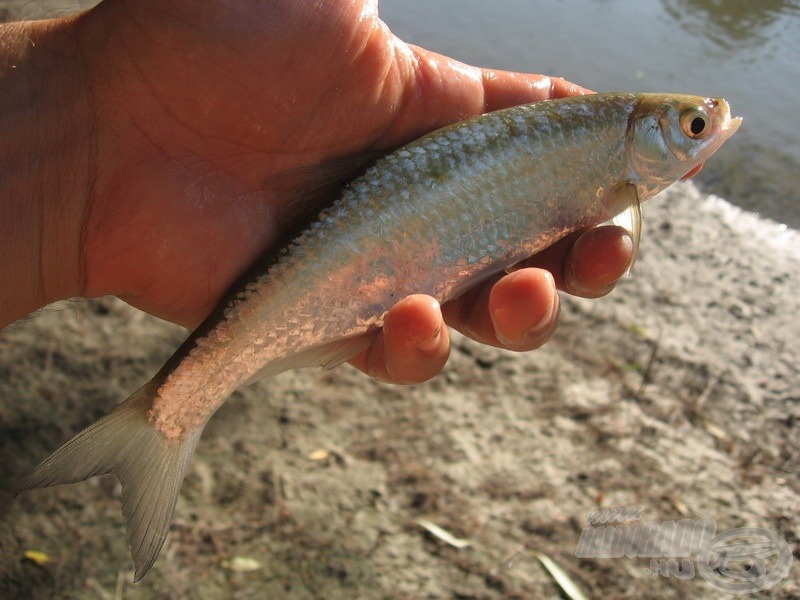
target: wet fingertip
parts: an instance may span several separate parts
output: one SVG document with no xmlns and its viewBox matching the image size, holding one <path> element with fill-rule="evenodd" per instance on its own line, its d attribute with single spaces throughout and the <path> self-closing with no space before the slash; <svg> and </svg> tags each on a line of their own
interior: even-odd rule
<svg viewBox="0 0 800 600">
<path fill-rule="evenodd" d="M 538 270 L 534 273 L 529 272 L 509 275 L 500 294 L 500 288 L 491 303 L 491 315 L 496 339 L 506 348 L 518 350 L 531 349 L 541 344 L 538 340 L 553 327 L 553 321 L 557 316 L 560 304 L 554 279 L 548 271 Z"/>
<path fill-rule="evenodd" d="M 565 291 L 578 296 L 593 298 L 605 295 L 614 289 L 622 277 L 628 273 L 634 260 L 634 242 L 630 233 L 621 228 L 599 228 L 589 232 L 577 240 L 571 250 L 563 271 L 563 282 Z"/>
<path fill-rule="evenodd" d="M 388 379 L 394 383 L 416 383 L 427 380 L 438 372 L 446 361 L 449 354 L 449 337 L 444 323 L 440 305 L 434 298 L 424 295 L 414 295 L 399 301 L 385 319 L 383 332 L 384 348 L 382 359 Z"/>
<path fill-rule="evenodd" d="M 598 285 L 596 281 L 587 282 L 583 275 L 574 266 L 570 266 L 565 270 L 564 277 L 564 287 L 567 292 L 573 295 L 586 298 L 595 298 L 605 295 L 614 289 L 620 278 L 616 278 L 602 285 Z"/>
<path fill-rule="evenodd" d="M 523 331 L 518 335 L 512 338 L 505 335 L 500 331 L 496 329 L 496 337 L 507 349 L 525 351 L 540 347 L 543 344 L 551 337 L 557 326 L 558 318 L 560 311 L 560 301 L 557 293 L 554 292 L 554 299 L 550 306 L 535 325 Z"/>
</svg>

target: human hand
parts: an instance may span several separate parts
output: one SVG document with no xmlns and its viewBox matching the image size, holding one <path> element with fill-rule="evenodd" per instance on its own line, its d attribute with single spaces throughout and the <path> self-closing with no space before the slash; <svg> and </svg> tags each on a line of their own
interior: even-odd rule
<svg viewBox="0 0 800 600">
<path fill-rule="evenodd" d="M 81 219 L 79 239 L 74 239 L 80 277 L 67 295 L 115 295 L 152 314 L 193 328 L 207 315 L 233 281 L 280 236 L 292 211 L 265 191 L 263 182 L 276 173 L 365 151 L 395 147 L 445 124 L 510 105 L 583 93 L 582 89 L 560 79 L 477 69 L 399 41 L 378 18 L 376 1 L 310 3 L 285 0 L 225 2 L 104 0 L 98 7 L 64 24 L 61 30 L 74 40 L 89 109 L 87 177 L 69 198 Z M 441 318 L 480 342 L 523 350 L 541 346 L 555 330 L 558 312 L 557 288 L 591 298 L 609 292 L 632 258 L 630 237 L 613 226 L 574 235 L 530 260 L 528 267 L 483 285 L 440 309 L 433 299 L 423 296 L 408 297 L 391 310 L 375 344 L 352 361 L 357 367 L 389 382 L 418 382 L 435 375 L 447 360 L 449 339 Z"/>
</svg>

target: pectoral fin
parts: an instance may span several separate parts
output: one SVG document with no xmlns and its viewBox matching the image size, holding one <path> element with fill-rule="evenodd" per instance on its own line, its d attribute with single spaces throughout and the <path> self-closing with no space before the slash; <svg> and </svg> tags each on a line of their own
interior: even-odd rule
<svg viewBox="0 0 800 600">
<path fill-rule="evenodd" d="M 613 201 L 616 206 L 626 207 L 619 214 L 612 219 L 613 223 L 626 229 L 631 236 L 633 243 L 633 255 L 626 272 L 626 274 L 630 272 L 636 260 L 638 253 L 642 227 L 642 217 L 640 201 L 635 186 L 631 184 L 625 184 L 615 189 L 614 193 L 616 196 Z"/>
</svg>

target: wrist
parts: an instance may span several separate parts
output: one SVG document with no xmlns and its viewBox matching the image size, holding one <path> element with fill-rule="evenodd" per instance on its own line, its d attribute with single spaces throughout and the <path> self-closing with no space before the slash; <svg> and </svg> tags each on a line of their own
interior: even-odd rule
<svg viewBox="0 0 800 600">
<path fill-rule="evenodd" d="M 0 313 L 0 328 L 53 301 L 79 295 L 82 289 L 81 232 L 90 186 L 92 119 L 81 59 L 73 32 L 76 19 L 62 19 L 53 21 L 23 22 L 0 25 L 0 129 L 3 139 L 0 149 Z"/>
</svg>

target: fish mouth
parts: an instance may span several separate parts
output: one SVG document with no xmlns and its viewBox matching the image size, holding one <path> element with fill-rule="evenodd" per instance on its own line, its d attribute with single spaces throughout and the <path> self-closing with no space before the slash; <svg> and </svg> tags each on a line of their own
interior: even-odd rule
<svg viewBox="0 0 800 600">
<path fill-rule="evenodd" d="M 731 134 L 735 133 L 741 125 L 743 121 L 743 117 L 736 117 L 732 118 L 729 118 L 723 129 L 725 131 L 730 131 Z"/>
<path fill-rule="evenodd" d="M 724 98 L 715 98 L 717 99 L 708 98 L 705 103 L 709 109 L 713 113 L 718 126 L 719 131 L 723 134 L 725 140 L 732 136 L 739 128 L 743 121 L 742 117 L 732 117 L 729 103 Z"/>
</svg>

